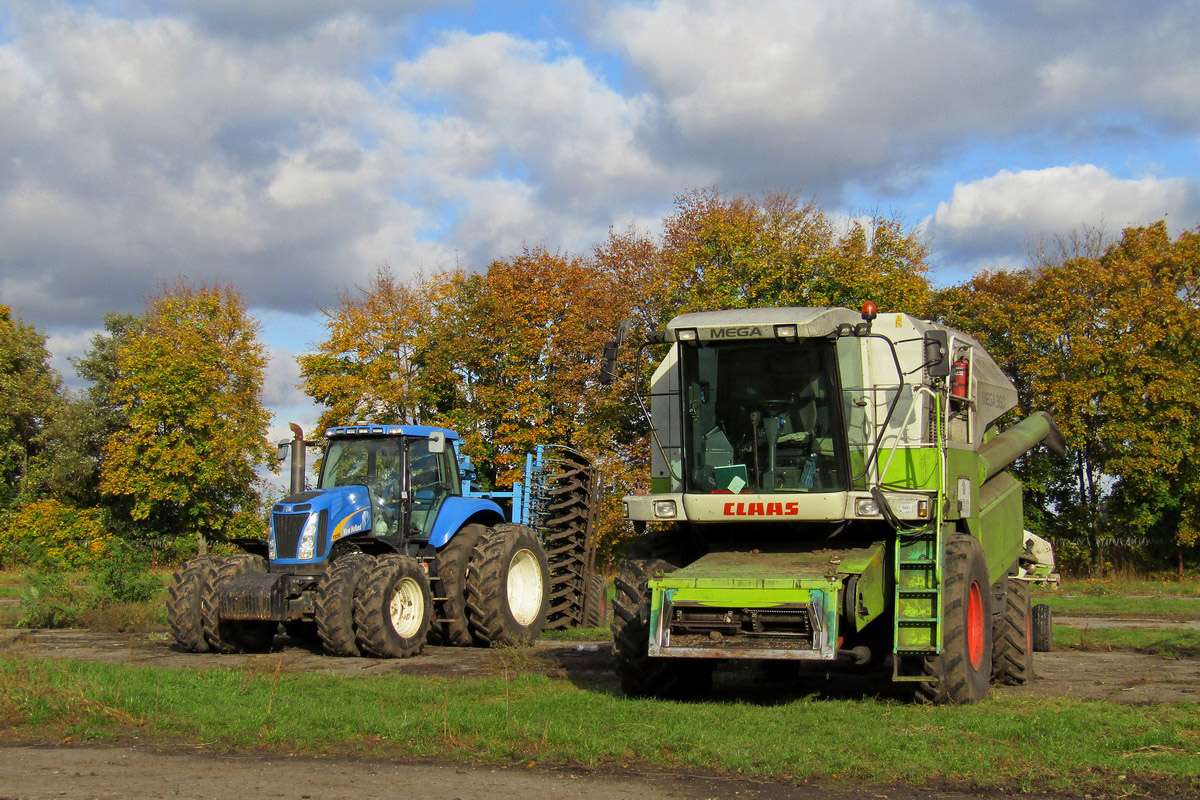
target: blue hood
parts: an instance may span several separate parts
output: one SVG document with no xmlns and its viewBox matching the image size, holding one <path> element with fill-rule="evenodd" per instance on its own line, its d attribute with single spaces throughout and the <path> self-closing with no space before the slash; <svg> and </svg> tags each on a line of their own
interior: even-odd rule
<svg viewBox="0 0 1200 800">
<path fill-rule="evenodd" d="M 271 563 L 286 564 L 320 563 L 326 559 L 334 542 L 348 535 L 370 531 L 373 523 L 370 494 L 366 486 L 352 485 L 326 489 L 313 490 L 284 498 L 273 507 L 270 528 L 270 541 L 274 555 Z M 314 534 L 312 558 L 297 558 L 297 551 L 306 527 Z"/>
</svg>

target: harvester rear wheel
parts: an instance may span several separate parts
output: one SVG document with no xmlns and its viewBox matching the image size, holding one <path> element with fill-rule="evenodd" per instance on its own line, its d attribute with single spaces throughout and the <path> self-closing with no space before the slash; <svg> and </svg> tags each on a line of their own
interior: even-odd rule
<svg viewBox="0 0 1200 800">
<path fill-rule="evenodd" d="M 674 658 L 653 658 L 648 655 L 650 599 L 648 582 L 655 574 L 673 571 L 676 567 L 661 559 L 626 559 L 622 563 L 616 582 L 613 625 L 616 668 L 624 692 L 631 697 L 651 697 L 680 700 L 693 698 L 710 690 L 715 663 L 707 660 Z"/>
<path fill-rule="evenodd" d="M 1052 618 L 1050 606 L 1046 604 L 1037 604 L 1032 607 L 1032 640 L 1034 652 L 1048 652 L 1052 650 L 1053 639 L 1052 632 Z"/>
<path fill-rule="evenodd" d="M 167 615 L 174 639 L 179 646 L 191 652 L 208 652 L 209 646 L 204 634 L 203 619 L 203 598 L 206 593 L 211 593 L 216 560 L 214 556 L 201 556 L 189 560 L 174 574 L 167 603 Z"/>
<path fill-rule="evenodd" d="M 607 603 L 606 588 L 604 579 L 599 573 L 594 573 L 589 576 L 584 599 L 582 626 L 592 628 L 603 627 L 607 619 Z"/>
<path fill-rule="evenodd" d="M 458 646 L 470 646 L 473 642 L 466 614 L 466 577 L 471 555 L 482 534 L 487 530 L 485 526 L 478 524 L 469 524 L 460 529 L 437 554 L 437 570 L 442 592 L 446 595 L 437 616 L 444 621 L 434 623 L 430 632 L 436 635 L 439 643 Z"/>
<path fill-rule="evenodd" d="M 535 532 L 526 526 L 508 523 L 489 528 L 480 538 L 471 556 L 466 579 L 467 615 L 472 634 L 476 641 L 485 645 L 529 644 L 536 640 L 545 625 L 548 607 L 550 578 L 546 554 Z"/>
<path fill-rule="evenodd" d="M 991 591 L 987 578 L 985 558 L 979 541 L 967 535 L 955 534 L 946 542 L 943 575 L 943 648 L 941 654 L 925 658 L 924 673 L 931 680 L 915 683 L 917 700 L 939 704 L 950 703 L 961 704 L 981 701 L 987 697 L 992 669 Z"/>
<path fill-rule="evenodd" d="M 382 658 L 408 658 L 420 652 L 425 643 L 431 623 L 433 601 L 427 574 L 413 557 L 388 554 L 379 558 L 364 579 L 354 603 L 354 620 L 360 649 L 365 653 Z"/>
<path fill-rule="evenodd" d="M 1029 582 L 1008 576 L 1000 581 L 996 599 L 1003 604 L 1003 616 L 996 616 L 993 630 L 993 680 L 1004 684 L 1023 685 L 1029 681 L 1033 672 L 1033 626 Z"/>
<path fill-rule="evenodd" d="M 277 621 L 222 619 L 219 614 L 219 599 L 221 585 L 227 580 L 249 572 L 267 572 L 267 561 L 260 556 L 251 554 L 238 554 L 215 559 L 214 570 L 211 582 L 212 590 L 202 595 L 202 616 L 204 632 L 210 651 L 220 653 L 260 652 L 270 647 L 279 628 Z"/>
<path fill-rule="evenodd" d="M 361 553 L 349 553 L 336 560 L 319 583 L 315 603 L 315 618 L 319 639 L 330 654 L 338 656 L 361 656 L 355 635 L 354 620 L 354 598 L 372 561 L 371 557 Z"/>
</svg>

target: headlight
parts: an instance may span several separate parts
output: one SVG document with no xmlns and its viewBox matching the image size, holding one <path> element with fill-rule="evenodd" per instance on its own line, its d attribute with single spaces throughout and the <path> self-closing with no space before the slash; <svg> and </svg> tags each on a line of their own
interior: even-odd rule
<svg viewBox="0 0 1200 800">
<path fill-rule="evenodd" d="M 274 532 L 272 531 L 269 535 L 267 540 L 268 556 L 268 560 L 273 561 L 276 559 L 276 548 Z"/>
<path fill-rule="evenodd" d="M 857 516 L 877 516 L 881 513 L 879 506 L 875 499 L 871 498 L 859 498 L 856 502 L 856 512 Z"/>
<path fill-rule="evenodd" d="M 312 559 L 314 555 L 317 530 L 318 513 L 310 514 L 301 534 L 297 552 L 297 558 L 301 560 L 307 560 Z"/>
<path fill-rule="evenodd" d="M 661 518 L 675 518 L 677 515 L 677 508 L 675 500 L 660 500 L 654 502 L 654 512 L 656 517 Z"/>
</svg>

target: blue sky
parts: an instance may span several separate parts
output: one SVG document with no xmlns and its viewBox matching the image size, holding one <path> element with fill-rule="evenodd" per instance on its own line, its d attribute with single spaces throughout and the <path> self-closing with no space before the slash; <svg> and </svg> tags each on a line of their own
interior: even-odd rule
<svg viewBox="0 0 1200 800">
<path fill-rule="evenodd" d="M 925 231 L 938 283 L 955 283 L 981 268 L 1022 266 L 1029 241 L 1095 225 L 1110 231 L 1166 218 L 1174 234 L 1200 225 L 1200 2 L 1100 3 L 1083 0 L 640 0 L 636 2 L 442 2 L 432 0 L 0 0 L 0 301 L 49 334 L 57 365 L 72 379 L 68 359 L 82 352 L 107 310 L 138 311 L 146 296 L 177 276 L 232 282 L 256 311 L 272 354 L 267 393 L 282 438 L 289 418 L 310 425 L 316 412 L 297 389 L 294 357 L 323 337 L 319 310 L 385 262 L 402 274 L 459 264 L 478 269 L 528 243 L 584 252 L 612 226 L 653 225 L 689 187 L 718 186 L 729 192 L 791 191 L 847 218 L 881 211 Z"/>
</svg>

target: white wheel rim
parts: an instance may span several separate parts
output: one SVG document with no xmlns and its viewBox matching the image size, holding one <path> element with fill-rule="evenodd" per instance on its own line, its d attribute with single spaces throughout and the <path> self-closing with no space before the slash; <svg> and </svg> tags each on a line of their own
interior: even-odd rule
<svg viewBox="0 0 1200 800">
<path fill-rule="evenodd" d="M 397 584 L 390 600 L 389 609 L 391 624 L 396 633 L 402 638 L 411 638 L 416 635 L 420 628 L 423 617 L 423 597 L 420 586 L 415 579 L 405 577 Z"/>
<path fill-rule="evenodd" d="M 540 565 L 535 555 L 529 549 L 522 549 L 513 555 L 509 565 L 507 584 L 507 592 L 510 610 L 515 621 L 524 627 L 534 623 L 541 608 L 544 589 Z"/>
</svg>

